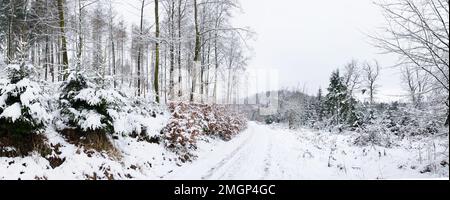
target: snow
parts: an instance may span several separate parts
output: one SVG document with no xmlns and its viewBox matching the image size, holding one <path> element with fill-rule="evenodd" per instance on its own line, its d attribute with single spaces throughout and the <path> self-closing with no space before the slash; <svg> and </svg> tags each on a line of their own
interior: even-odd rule
<svg viewBox="0 0 450 200">
<path fill-rule="evenodd" d="M 287 180 L 308 179 L 345 179 L 412 179 L 448 177 L 448 166 L 439 168 L 438 173 L 419 173 L 421 167 L 427 163 L 424 159 L 420 164 L 419 152 L 409 149 L 408 145 L 390 149 L 376 146 L 366 147 L 360 147 L 348 144 L 356 134 L 334 134 L 303 129 L 299 131 L 293 131 L 278 127 L 271 127 L 250 122 L 247 130 L 229 142 L 219 142 L 215 145 L 204 143 L 199 146 L 201 152 L 198 160 L 181 168 L 166 178 L 171 179 L 195 180 L 204 179 L 235 179 L 240 180 L 283 179 Z M 439 149 L 445 152 L 444 148 Z"/>
<path fill-rule="evenodd" d="M 104 90 L 102 89 L 98 90 L 94 88 L 88 88 L 81 90 L 74 98 L 74 99 L 81 100 L 88 102 L 88 104 L 92 106 L 99 105 L 104 100 L 107 102 L 124 102 L 126 101 L 124 97 L 123 97 L 115 91 L 113 90 Z"/>
<path fill-rule="evenodd" d="M 32 115 L 33 119 L 36 119 L 39 120 L 37 121 L 42 123 L 48 121 L 51 117 L 49 113 L 44 109 L 40 103 L 35 103 L 29 106 L 29 113 Z"/>
<path fill-rule="evenodd" d="M 6 94 L 4 95 L 0 95 L 0 108 L 2 108 L 6 105 L 6 101 L 7 95 Z M 3 83 L 0 83 L 0 84 L 1 85 Z M 1 81 L 1 78 L 0 80 Z"/>
<path fill-rule="evenodd" d="M 7 65 L 6 69 L 8 70 L 12 70 L 19 71 L 20 69 L 20 65 L 18 64 L 10 64 L 8 65 Z"/>
<path fill-rule="evenodd" d="M 12 122 L 14 122 L 21 117 L 22 112 L 21 111 L 21 104 L 19 103 L 15 103 L 10 106 L 6 107 L 2 113 L 0 114 L 0 118 L 4 118 L 12 120 Z"/>
<path fill-rule="evenodd" d="M 68 143 L 62 136 L 53 130 L 47 128 L 46 133 L 50 144 L 60 144 L 59 150 L 61 154 L 54 153 L 51 157 L 57 157 L 65 160 L 63 164 L 53 169 L 47 159 L 35 153 L 29 156 L 22 158 L 12 158 L 0 157 L 0 179 L 13 180 L 21 179 L 22 180 L 44 179 L 55 180 L 74 180 L 87 179 L 95 176 L 98 179 L 108 179 L 112 175 L 114 179 L 158 179 L 176 167 L 177 157 L 174 153 L 167 152 L 163 146 L 146 142 L 138 142 L 137 139 L 119 136 L 118 140 L 112 140 L 121 155 L 119 159 L 107 155 L 106 152 L 100 152 L 86 153 L 84 149 L 80 148 Z"/>
<path fill-rule="evenodd" d="M 43 101 L 42 90 L 38 83 L 29 79 L 30 78 L 24 78 L 14 84 L 7 78 L 2 78 L 0 81 L 0 108 L 5 108 L 4 113 L 0 113 L 5 118 L 10 117 L 14 123 L 22 114 L 22 109 L 27 109 L 28 114 L 30 114 L 32 119 L 39 123 L 43 123 L 47 122 L 51 118 L 47 111 L 43 106 L 42 101 Z M 5 103 L 9 97 L 19 97 L 20 101 L 13 104 L 9 106 Z M 8 65 L 8 68 L 17 70 L 21 67 L 17 65 Z M 24 66 L 30 68 L 32 66 Z"/>
<path fill-rule="evenodd" d="M 82 110 L 85 112 L 82 112 L 81 116 L 85 116 L 86 118 L 85 120 L 81 120 L 81 122 L 80 122 L 82 130 L 86 131 L 89 130 L 97 130 L 104 127 L 104 123 L 103 125 L 101 121 L 103 117 L 103 116 L 94 111 L 90 110 L 86 112 L 86 110 Z"/>
<path fill-rule="evenodd" d="M 249 122 L 247 129 L 228 142 L 218 139 L 212 139 L 208 137 L 200 137 L 196 154 L 198 158 L 191 163 L 182 163 L 176 154 L 167 150 L 163 145 L 155 144 L 119 135 L 117 139 L 111 140 L 119 153 L 119 157 L 112 157 L 103 152 L 86 153 L 84 149 L 70 144 L 59 134 L 49 127 L 45 132 L 49 143 L 53 145 L 60 144 L 60 154 L 53 153 L 52 157 L 58 157 L 65 160 L 63 164 L 53 169 L 48 160 L 35 153 L 23 158 L 0 158 L 0 179 L 42 179 L 63 180 L 95 178 L 100 179 L 148 179 L 153 180 L 166 179 L 236 179 L 240 180 L 281 179 L 289 180 L 296 179 L 411 179 L 448 178 L 448 165 L 444 167 L 439 165 L 436 171 L 421 174 L 420 170 L 434 159 L 438 161 L 442 156 L 435 157 L 426 150 L 426 145 L 435 142 L 437 155 L 441 153 L 448 160 L 448 151 L 443 144 L 448 143 L 448 135 L 446 140 L 439 139 L 424 141 L 405 140 L 400 142 L 398 147 L 386 148 L 376 146 L 362 147 L 349 144 L 357 135 L 353 133 L 336 134 L 305 129 L 297 130 L 288 130 L 284 126 L 274 125 L 262 125 L 255 122 Z M 168 123 L 168 118 L 164 116 L 155 118 L 148 118 L 148 123 L 153 125 L 154 131 L 162 129 Z M 421 157 L 419 151 L 419 146 L 422 150 Z"/>
<path fill-rule="evenodd" d="M 39 88 L 39 87 L 35 82 L 31 82 L 29 79 L 25 78 L 21 80 L 14 86 L 18 89 L 15 90 L 21 90 L 26 89 L 20 97 L 20 99 L 23 105 L 28 106 L 34 102 L 37 94 L 38 96 L 41 91 Z"/>
</svg>

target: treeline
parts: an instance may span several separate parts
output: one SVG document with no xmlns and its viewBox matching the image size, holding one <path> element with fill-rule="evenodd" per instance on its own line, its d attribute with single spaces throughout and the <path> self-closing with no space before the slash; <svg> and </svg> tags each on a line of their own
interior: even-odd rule
<svg viewBox="0 0 450 200">
<path fill-rule="evenodd" d="M 362 134 L 353 142 L 360 145 L 375 144 L 385 146 L 390 146 L 395 138 L 399 138 L 419 136 L 426 137 L 448 134 L 448 112 L 447 107 L 444 103 L 447 96 L 437 91 L 432 91 L 425 94 L 419 94 L 407 91 L 409 95 L 403 96 L 410 101 L 381 102 L 376 99 L 379 91 L 379 78 L 381 74 L 381 66 L 376 62 L 360 62 L 353 60 L 340 69 L 336 69 L 331 75 L 329 85 L 325 90 L 319 89 L 316 95 L 309 95 L 302 89 L 286 89 L 278 91 L 278 109 L 276 113 L 268 116 L 260 115 L 260 111 L 264 104 L 249 108 L 245 108 L 250 119 L 264 122 L 268 124 L 277 123 L 286 123 L 290 129 L 305 127 L 333 132 L 354 131 Z M 406 78 L 403 83 L 404 89 L 409 89 L 409 83 Z M 266 94 L 257 94 L 261 96 Z"/>
<path fill-rule="evenodd" d="M 249 29 L 232 27 L 231 21 L 233 14 L 240 9 L 238 0 L 158 0 L 154 1 L 144 0 L 125 1 L 105 0 L 0 0 L 0 55 L 6 64 L 29 62 L 38 68 L 40 77 L 44 80 L 53 82 L 66 81 L 71 71 L 80 71 L 91 77 L 99 77 L 111 87 L 123 89 L 137 96 L 151 96 L 155 101 L 180 100 L 203 102 L 214 102 L 218 97 L 218 84 L 228 85 L 238 87 L 233 81 L 233 76 L 238 76 L 245 67 L 247 58 L 243 42 L 251 36 Z M 140 20 L 139 24 L 128 24 L 118 13 L 116 9 L 128 4 L 136 7 L 134 15 L 139 15 Z"/>
<path fill-rule="evenodd" d="M 405 118 L 398 117 L 397 121 L 391 123 L 406 126 L 408 121 L 415 126 L 422 126 L 415 131 L 420 132 L 427 122 L 429 129 L 439 128 L 444 125 L 448 127 L 449 121 L 449 2 L 445 0 L 396 0 L 388 3 L 381 1 L 375 3 L 382 11 L 386 20 L 386 25 L 379 31 L 370 36 L 372 44 L 384 52 L 398 56 L 399 62 L 396 66 L 401 72 L 401 81 L 405 92 L 404 99 L 408 99 L 410 103 L 403 105 L 396 102 L 388 106 L 396 109 L 386 111 L 386 105 L 377 102 L 376 96 L 379 89 L 379 79 L 382 67 L 377 61 L 365 62 L 352 61 L 345 65 L 343 70 L 333 72 L 327 91 L 319 91 L 317 97 L 308 97 L 299 91 L 293 92 L 280 92 L 280 109 L 286 108 L 284 113 L 280 114 L 283 118 L 287 117 L 292 125 L 325 122 L 325 125 L 342 125 L 350 127 L 361 127 L 381 116 L 383 112 L 392 112 Z M 361 101 L 357 101 L 356 97 L 362 95 L 366 97 Z"/>
</svg>

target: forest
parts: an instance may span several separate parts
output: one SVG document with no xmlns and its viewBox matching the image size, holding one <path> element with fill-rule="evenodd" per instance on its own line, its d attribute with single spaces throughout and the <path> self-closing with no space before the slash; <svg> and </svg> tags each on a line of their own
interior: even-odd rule
<svg viewBox="0 0 450 200">
<path fill-rule="evenodd" d="M 302 179 L 355 179 L 448 178 L 449 74 L 449 2 L 445 0 L 395 0 L 395 4 L 380 0 L 371 5 L 381 11 L 385 21 L 378 31 L 367 35 L 369 45 L 383 53 L 398 57 L 394 67 L 401 75 L 401 86 L 405 94 L 402 101 L 380 101 L 379 96 L 384 67 L 377 59 L 361 58 L 350 60 L 346 63 L 335 63 L 337 67 L 333 72 L 323 71 L 323 75 L 329 77 L 328 86 L 312 94 L 300 87 L 285 87 L 246 96 L 241 94 L 250 86 L 246 83 L 253 54 L 249 41 L 254 40 L 258 34 L 249 27 L 235 26 L 235 16 L 243 10 L 240 0 L 0 0 L 0 179 L 181 179 Z M 123 15 L 125 7 L 132 9 L 132 15 Z M 262 112 L 266 108 L 276 108 L 271 114 Z M 276 94 L 276 98 L 267 98 L 269 93 Z"/>
<path fill-rule="evenodd" d="M 186 0 L 140 1 L 133 2 L 105 0 L 54 1 L 50 0 L 21 0 L 19 1 L 2 1 L 0 7 L 2 14 L 0 19 L 2 28 L 0 35 L 2 58 L 6 64 L 27 62 L 36 67 L 39 78 L 52 83 L 66 81 L 71 72 L 81 72 L 87 76 L 100 78 L 105 85 L 125 90 L 136 96 L 153 96 L 156 102 L 175 100 L 183 101 L 214 102 L 218 95 L 218 84 L 225 84 L 230 91 L 237 87 L 232 78 L 245 69 L 247 58 L 245 41 L 252 36 L 251 29 L 244 27 L 233 27 L 230 21 L 234 13 L 239 11 L 239 4 L 236 0 L 206 1 L 199 2 Z M 131 4 L 141 20 L 138 24 L 127 24 L 123 15 L 119 15 L 116 10 L 124 4 Z"/>
</svg>

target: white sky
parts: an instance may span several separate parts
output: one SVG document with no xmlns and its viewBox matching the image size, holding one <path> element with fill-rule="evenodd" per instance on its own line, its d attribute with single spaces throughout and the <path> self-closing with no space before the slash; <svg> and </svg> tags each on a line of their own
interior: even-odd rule
<svg viewBox="0 0 450 200">
<path fill-rule="evenodd" d="M 249 63 L 249 68 L 266 68 L 277 69 L 279 73 L 280 87 L 306 87 L 308 94 L 315 94 L 319 87 L 326 90 L 331 72 L 337 68 L 341 68 L 352 59 L 356 59 L 360 61 L 377 59 L 383 67 L 379 83 L 380 87 L 377 99 L 383 101 L 388 101 L 398 99 L 400 95 L 405 93 L 401 84 L 399 70 L 390 68 L 396 63 L 396 56 L 380 54 L 380 50 L 370 45 L 369 38 L 365 35 L 372 33 L 385 22 L 379 9 L 373 4 L 373 0 L 279 0 L 240 0 L 243 12 L 236 14 L 233 22 L 236 26 L 243 27 L 249 26 L 257 34 L 254 41 L 247 41 L 253 49 L 252 59 Z M 126 21 L 137 23 L 139 19 L 139 10 L 130 5 L 140 6 L 136 0 L 124 1 L 117 0 L 116 7 L 120 14 L 124 16 Z M 146 19 L 153 22 L 153 2 L 146 7 Z"/>
<path fill-rule="evenodd" d="M 264 68 L 275 68 L 279 70 L 281 87 L 293 87 L 306 85 L 308 93 L 315 94 L 319 87 L 325 89 L 328 85 L 330 75 L 333 70 L 344 65 L 353 58 L 359 60 L 368 60 L 377 59 L 384 68 L 379 81 L 380 89 L 377 99 L 386 101 L 398 98 L 394 96 L 404 93 L 401 85 L 399 71 L 391 68 L 396 62 L 396 56 L 378 54 L 382 51 L 371 46 L 367 37 L 367 33 L 371 33 L 384 24 L 384 19 L 379 9 L 374 5 L 372 0 L 283 0 L 241 0 L 241 5 L 244 13 L 236 15 L 234 23 L 238 26 L 250 26 L 257 34 L 256 42 L 253 42 L 254 54 L 249 67 Z"/>
</svg>

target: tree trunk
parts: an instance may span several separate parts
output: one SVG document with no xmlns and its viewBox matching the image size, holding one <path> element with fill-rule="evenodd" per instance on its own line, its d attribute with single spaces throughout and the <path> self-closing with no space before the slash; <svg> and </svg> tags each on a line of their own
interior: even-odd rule
<svg viewBox="0 0 450 200">
<path fill-rule="evenodd" d="M 214 103 L 217 103 L 217 91 L 218 73 L 219 64 L 218 57 L 218 45 L 217 47 L 218 39 L 218 34 L 216 30 L 215 34 L 214 49 L 215 68 L 214 77 L 214 86 L 213 93 Z"/>
<path fill-rule="evenodd" d="M 175 8 L 175 1 L 172 1 L 171 10 L 170 17 L 169 15 L 170 34 L 171 39 L 170 42 L 169 46 L 170 56 L 170 62 L 169 87 L 169 98 L 173 98 L 175 96 L 174 89 L 175 86 L 174 81 L 175 58 L 175 48 L 174 44 L 175 34 L 175 29 L 174 24 L 175 24 L 174 20 Z"/>
<path fill-rule="evenodd" d="M 159 89 L 159 58 L 160 54 L 159 49 L 159 45 L 160 45 L 158 40 L 159 40 L 160 31 L 159 22 L 159 8 L 158 3 L 159 5 L 159 0 L 155 0 L 155 20 L 156 28 L 155 35 L 156 39 L 155 50 L 155 60 L 154 79 L 154 87 L 156 98 L 156 102 L 158 103 L 160 102 Z"/>
<path fill-rule="evenodd" d="M 58 0 L 58 7 L 59 19 L 59 23 L 61 34 L 62 52 L 63 70 L 65 71 L 63 76 L 63 80 L 66 80 L 68 75 L 68 62 L 67 43 L 65 33 L 65 26 L 64 13 L 63 0 Z"/>
<path fill-rule="evenodd" d="M 11 10 L 9 18 L 8 30 L 8 34 L 7 51 L 7 64 L 9 64 L 14 58 L 15 51 L 13 45 L 14 36 L 13 35 L 13 28 L 15 13 L 15 1 L 11 1 L 12 7 L 11 5 Z"/>
<path fill-rule="evenodd" d="M 110 34 L 111 48 L 112 60 L 112 64 L 113 78 L 114 80 L 113 83 L 115 89 L 117 87 L 116 76 L 116 60 L 115 43 L 113 34 L 114 28 L 113 30 L 113 25 L 112 16 L 110 16 L 110 25 L 109 23 L 110 29 Z M 112 11 L 110 11 L 110 14 L 112 14 Z M 111 7 L 110 9 L 112 9 Z"/>
<path fill-rule="evenodd" d="M 137 68 L 137 79 L 138 77 L 137 86 L 138 90 L 137 92 L 139 97 L 141 94 L 141 72 L 142 48 L 142 41 L 139 41 L 138 48 Z M 143 13 L 145 4 L 145 0 L 142 0 L 141 12 L 140 27 L 140 36 L 144 35 L 143 34 Z"/>
<path fill-rule="evenodd" d="M 53 40 L 50 40 L 50 54 L 49 52 L 50 60 L 50 68 L 52 80 L 52 82 L 55 82 L 54 66 L 54 45 Z"/>
<path fill-rule="evenodd" d="M 80 70 L 81 66 L 81 61 L 83 45 L 82 30 L 82 13 L 81 0 L 78 0 L 79 12 L 79 16 L 78 33 L 79 41 L 78 45 L 77 54 L 77 71 Z"/>
<path fill-rule="evenodd" d="M 447 114 L 447 118 L 445 124 L 446 127 L 450 126 L 449 125 L 449 121 L 450 115 L 448 110 Z"/>
<path fill-rule="evenodd" d="M 204 77 L 205 63 L 206 59 L 205 58 L 206 53 L 205 52 L 205 48 L 202 48 L 201 52 L 201 58 L 200 75 L 200 95 L 201 103 L 204 103 Z M 201 44 L 203 44 L 203 41 L 201 41 Z"/>
<path fill-rule="evenodd" d="M 194 102 L 194 94 L 196 90 L 196 76 L 197 78 L 196 72 L 196 68 L 198 67 L 200 56 L 199 56 L 201 48 L 200 39 L 200 35 L 198 21 L 198 9 L 197 0 L 194 0 L 194 7 L 195 35 L 195 42 L 194 61 L 194 65 L 191 67 L 193 68 L 192 71 L 193 76 L 191 88 L 190 101 L 193 102 Z"/>
<path fill-rule="evenodd" d="M 211 44 L 212 43 L 208 42 L 207 58 L 206 62 L 207 64 L 206 73 L 207 71 L 206 77 L 205 88 L 206 88 L 205 92 L 206 96 L 206 100 L 209 104 L 209 93 L 210 77 L 210 60 L 211 48 Z M 209 34 L 209 38 L 211 38 L 211 34 Z"/>
<path fill-rule="evenodd" d="M 45 69 L 45 81 L 49 80 L 48 79 L 48 73 L 49 57 L 49 37 L 47 34 L 45 42 L 45 52 L 44 59 L 45 65 L 44 63 Z"/>
<path fill-rule="evenodd" d="M 122 38 L 121 43 L 121 88 L 124 83 L 124 75 L 125 77 L 124 72 L 124 41 Z"/>
<path fill-rule="evenodd" d="M 182 15 L 181 6 L 181 0 L 179 0 L 178 3 L 178 84 L 179 86 L 178 97 L 181 98 L 183 94 L 182 91 L 183 87 L 182 86 L 182 77 L 181 60 L 181 55 L 182 57 L 181 50 L 181 36 L 182 38 L 181 31 L 181 19 Z"/>
</svg>

